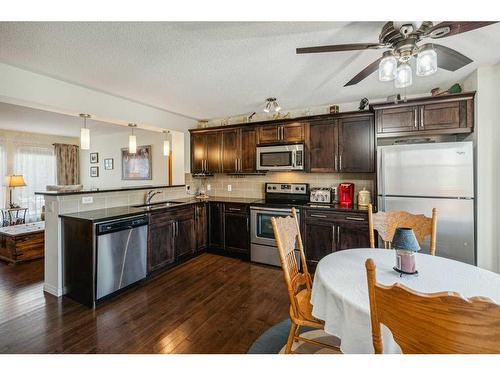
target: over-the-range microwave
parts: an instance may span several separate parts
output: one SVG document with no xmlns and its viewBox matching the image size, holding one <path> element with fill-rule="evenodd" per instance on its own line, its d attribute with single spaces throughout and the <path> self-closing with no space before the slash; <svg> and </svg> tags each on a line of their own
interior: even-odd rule
<svg viewBox="0 0 500 375">
<path fill-rule="evenodd" d="M 281 171 L 300 170 L 304 170 L 304 144 L 290 144 L 266 146 L 257 146 L 257 170 L 268 171 Z"/>
</svg>

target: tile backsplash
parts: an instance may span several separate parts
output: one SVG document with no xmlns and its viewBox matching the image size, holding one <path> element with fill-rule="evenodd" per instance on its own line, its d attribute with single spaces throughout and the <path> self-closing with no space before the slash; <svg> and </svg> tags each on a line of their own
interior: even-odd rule
<svg viewBox="0 0 500 375">
<path fill-rule="evenodd" d="M 185 177 L 185 184 L 190 186 L 193 194 L 203 187 L 208 195 L 212 196 L 231 197 L 260 198 L 264 197 L 264 182 L 301 183 L 309 183 L 311 187 L 328 187 L 337 186 L 341 182 L 351 182 L 355 184 L 355 195 L 365 187 L 374 194 L 375 174 L 363 174 L 315 173 L 293 172 L 270 172 L 265 175 L 249 176 L 233 176 L 222 174 L 216 174 L 212 177 L 202 178 L 193 178 L 188 172 Z M 228 191 L 228 185 L 231 185 L 231 191 Z M 210 190 L 207 189 L 210 184 Z"/>
</svg>

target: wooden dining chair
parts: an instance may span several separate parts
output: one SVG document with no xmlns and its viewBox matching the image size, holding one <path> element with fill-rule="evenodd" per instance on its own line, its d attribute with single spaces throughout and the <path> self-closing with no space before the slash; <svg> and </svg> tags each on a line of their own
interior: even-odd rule
<svg viewBox="0 0 500 375">
<path fill-rule="evenodd" d="M 420 214 L 415 215 L 404 211 L 389 211 L 385 212 L 381 211 L 373 214 L 373 206 L 369 203 L 368 211 L 370 248 L 375 248 L 375 235 L 374 231 L 377 231 L 383 243 L 384 248 L 388 249 L 391 248 L 391 244 L 395 231 L 397 227 L 413 228 L 417 240 L 420 245 L 426 237 L 430 235 L 430 254 L 435 256 L 437 233 L 437 213 L 436 208 L 432 208 L 432 217 L 430 218 Z"/>
<path fill-rule="evenodd" d="M 292 216 L 284 217 L 274 217 L 271 219 L 285 281 L 290 301 L 290 307 L 289 311 L 291 323 L 291 327 L 285 349 L 286 354 L 291 353 L 292 345 L 294 341 L 301 341 L 331 349 L 340 352 L 338 347 L 327 344 L 300 336 L 300 329 L 302 326 L 320 329 L 324 329 L 324 322 L 317 319 L 312 315 L 311 294 L 312 280 L 307 268 L 304 250 L 295 208 L 292 208 Z M 300 252 L 300 260 L 302 267 L 302 272 L 299 272 L 295 251 L 296 243 Z"/>
<path fill-rule="evenodd" d="M 381 324 L 385 325 L 391 332 L 404 354 L 437 354 L 500 353 L 500 305 L 485 297 L 475 297 L 468 299 L 463 298 L 460 294 L 447 291 L 427 294 L 418 292 L 399 284 L 388 286 L 377 283 L 376 278 L 376 267 L 373 259 L 367 259 L 365 263 L 367 274 L 373 345 L 376 354 L 383 354 L 383 344 L 381 336 Z"/>
</svg>

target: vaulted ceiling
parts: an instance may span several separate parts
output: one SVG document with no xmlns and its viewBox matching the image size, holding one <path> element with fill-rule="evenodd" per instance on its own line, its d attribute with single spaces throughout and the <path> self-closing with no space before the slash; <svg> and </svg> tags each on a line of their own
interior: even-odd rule
<svg viewBox="0 0 500 375">
<path fill-rule="evenodd" d="M 304 55 L 295 55 L 295 47 L 357 42 L 377 42 L 383 22 L 326 22 L 214 23 L 210 22 L 118 23 L 47 23 L 0 22 L 0 61 L 44 74 L 195 118 L 211 118 L 260 110 L 266 96 L 276 96 L 284 110 L 325 104 L 358 101 L 361 97 L 378 98 L 396 93 L 392 83 L 379 82 L 375 73 L 356 86 L 343 87 L 355 74 L 380 56 L 380 51 L 347 52 Z M 439 70 L 434 76 L 414 79 L 414 84 L 407 90 L 408 94 L 425 93 L 435 86 L 446 88 L 455 82 L 459 82 L 479 66 L 500 62 L 500 35 L 500 23 L 481 29 L 439 40 L 440 44 L 453 48 L 473 59 L 473 63 L 455 72 Z"/>
</svg>

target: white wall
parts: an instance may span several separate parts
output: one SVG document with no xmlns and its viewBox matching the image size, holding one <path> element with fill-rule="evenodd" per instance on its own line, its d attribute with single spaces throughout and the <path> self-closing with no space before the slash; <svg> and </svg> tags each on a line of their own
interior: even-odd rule
<svg viewBox="0 0 500 375">
<path fill-rule="evenodd" d="M 477 266 L 500 273 L 500 217 L 498 213 L 500 209 L 500 200 L 498 196 L 500 189 L 500 174 L 498 170 L 500 166 L 500 152 L 498 147 L 500 140 L 500 107 L 497 102 L 498 88 L 500 84 L 500 64 L 492 66 L 482 67 L 471 74 L 463 83 L 464 90 L 477 90 L 475 105 L 475 131 L 471 137 L 475 144 L 476 164 L 476 192 L 477 230 Z"/>
<path fill-rule="evenodd" d="M 163 155 L 163 145 L 164 135 L 161 133 L 142 130 L 139 129 L 134 132 L 137 138 L 137 146 L 152 145 L 152 180 L 122 180 L 121 161 L 121 148 L 128 148 L 129 131 L 120 131 L 113 134 L 100 135 L 91 137 L 91 146 L 90 150 L 80 150 L 80 171 L 81 181 L 85 189 L 104 188 L 118 188 L 126 186 L 159 185 L 164 185 L 168 184 L 168 158 Z M 105 170 L 104 165 L 104 158 L 114 158 L 114 170 Z M 90 166 L 99 166 L 99 177 L 90 177 Z M 99 162 L 96 164 L 90 164 L 90 153 L 98 152 Z"/>
</svg>

